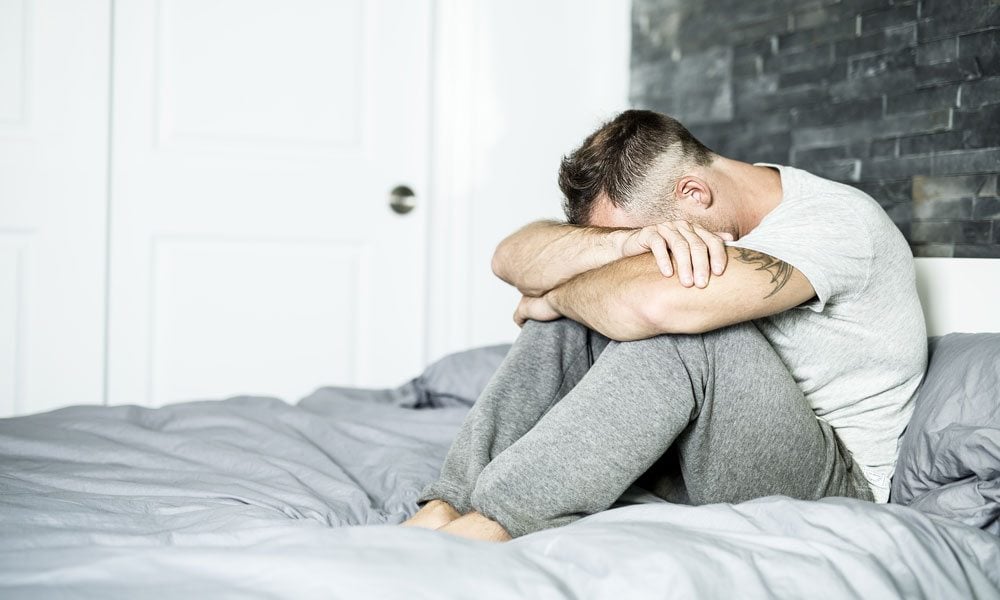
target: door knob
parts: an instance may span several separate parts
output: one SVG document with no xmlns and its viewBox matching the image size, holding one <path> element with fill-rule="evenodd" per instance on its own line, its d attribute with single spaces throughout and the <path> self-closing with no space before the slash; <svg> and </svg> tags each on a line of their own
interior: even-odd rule
<svg viewBox="0 0 1000 600">
<path fill-rule="evenodd" d="M 413 190 L 409 187 L 405 185 L 398 185 L 390 191 L 389 200 L 389 207 L 396 213 L 402 215 L 407 214 L 415 208 L 416 204 L 416 196 Z"/>
</svg>

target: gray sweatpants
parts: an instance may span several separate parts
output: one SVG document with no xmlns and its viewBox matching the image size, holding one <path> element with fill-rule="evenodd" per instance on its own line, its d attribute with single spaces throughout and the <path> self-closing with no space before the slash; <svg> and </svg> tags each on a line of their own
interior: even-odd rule
<svg viewBox="0 0 1000 600">
<path fill-rule="evenodd" d="M 471 410 L 448 453 L 439 480 L 426 487 L 419 500 L 444 499 L 462 513 L 474 510 L 500 523 L 513 537 L 564 524 L 608 508 L 635 482 L 669 501 L 694 504 L 743 501 L 776 493 L 806 500 L 839 495 L 871 500 L 873 496 L 859 468 L 827 423 L 817 418 L 782 361 L 751 322 L 699 335 L 665 335 L 633 342 L 615 342 L 567 318 L 549 322 L 527 321 L 512 349 Z"/>
</svg>

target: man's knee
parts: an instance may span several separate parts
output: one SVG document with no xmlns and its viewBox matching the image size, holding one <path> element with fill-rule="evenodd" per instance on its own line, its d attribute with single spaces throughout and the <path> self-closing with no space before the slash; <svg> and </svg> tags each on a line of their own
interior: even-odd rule
<svg viewBox="0 0 1000 600">
<path fill-rule="evenodd" d="M 543 331 L 550 331 L 566 329 L 587 329 L 584 325 L 570 319 L 564 317 L 548 321 L 527 320 L 522 327 L 522 333 L 536 330 Z"/>
<path fill-rule="evenodd" d="M 548 348 L 555 349 L 570 346 L 579 346 L 585 342 L 587 329 L 582 325 L 566 318 L 546 322 L 530 320 L 524 323 L 519 334 L 514 343 L 514 348 Z"/>
<path fill-rule="evenodd" d="M 723 346 L 738 351 L 751 351 L 756 348 L 763 347 L 771 348 L 770 344 L 753 322 L 748 321 L 713 330 L 702 334 L 702 338 L 705 344 L 711 346 Z"/>
<path fill-rule="evenodd" d="M 638 365 L 651 362 L 656 365 L 663 366 L 681 362 L 688 362 L 697 360 L 705 355 L 703 339 L 701 334 L 663 334 L 643 339 L 621 342 L 614 341 L 610 343 L 609 348 L 614 348 L 614 354 L 624 363 Z"/>
<path fill-rule="evenodd" d="M 743 322 L 700 334 L 664 334 L 641 340 L 617 343 L 621 348 L 621 352 L 659 357 L 670 362 L 680 361 L 690 367 L 708 362 L 714 363 L 719 352 L 737 356 L 741 353 L 773 352 L 772 347 L 753 322 Z"/>
<path fill-rule="evenodd" d="M 752 321 L 747 321 L 723 327 L 698 334 L 664 334 L 643 340 L 638 340 L 631 342 L 623 342 L 629 344 L 655 344 L 686 345 L 694 344 L 699 345 L 706 343 L 732 343 L 737 341 L 747 344 L 769 344 Z"/>
<path fill-rule="evenodd" d="M 582 324 L 567 318 L 562 318 L 551 321 L 526 321 L 514 346 L 526 346 L 533 349 L 544 348 L 563 351 L 567 349 L 579 350 L 589 348 L 589 355 L 592 360 L 602 353 L 607 346 L 610 340 L 598 332 L 592 330 Z"/>
</svg>

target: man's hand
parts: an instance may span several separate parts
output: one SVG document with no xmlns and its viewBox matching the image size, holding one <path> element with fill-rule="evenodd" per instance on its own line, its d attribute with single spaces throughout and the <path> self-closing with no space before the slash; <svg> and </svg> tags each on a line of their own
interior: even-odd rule
<svg viewBox="0 0 1000 600">
<path fill-rule="evenodd" d="M 728 255 L 724 244 L 724 240 L 733 241 L 733 236 L 727 233 L 711 233 L 698 225 L 682 220 L 676 220 L 648 226 L 635 230 L 625 239 L 622 249 L 622 257 L 628 257 L 650 252 L 654 255 L 659 271 L 668 278 L 674 274 L 671 256 L 676 263 L 676 270 L 681 284 L 686 287 L 696 286 L 703 289 L 708 283 L 710 275 L 722 275 L 726 269 Z"/>
<path fill-rule="evenodd" d="M 521 328 L 527 320 L 546 321 L 550 321 L 560 318 L 562 315 L 553 309 L 545 297 L 537 297 L 523 296 L 514 314 L 514 321 Z"/>
</svg>

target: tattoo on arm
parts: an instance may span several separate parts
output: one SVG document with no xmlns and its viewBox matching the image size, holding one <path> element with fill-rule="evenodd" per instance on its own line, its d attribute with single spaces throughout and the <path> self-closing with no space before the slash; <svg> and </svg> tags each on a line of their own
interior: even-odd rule
<svg viewBox="0 0 1000 600">
<path fill-rule="evenodd" d="M 747 264 L 757 265 L 755 270 L 760 271 L 764 271 L 771 275 L 771 284 L 774 286 L 772 291 L 763 298 L 767 299 L 777 293 L 789 280 L 793 271 L 793 267 L 782 261 L 765 254 L 756 251 L 740 248 L 736 248 L 738 254 L 735 259 Z"/>
</svg>

